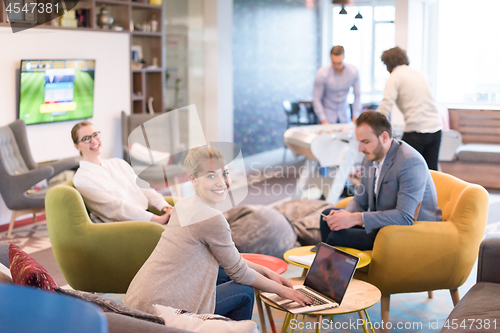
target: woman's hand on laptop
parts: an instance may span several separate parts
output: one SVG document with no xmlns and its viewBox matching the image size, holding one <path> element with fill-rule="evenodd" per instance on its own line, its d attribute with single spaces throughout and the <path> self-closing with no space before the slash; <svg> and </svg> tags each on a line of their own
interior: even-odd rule
<svg viewBox="0 0 500 333">
<path fill-rule="evenodd" d="M 266 270 L 263 275 L 272 280 L 278 283 L 278 284 L 286 286 L 290 288 L 293 288 L 293 286 L 291 282 L 287 279 L 281 275 L 277 274 L 277 273 L 271 270 L 266 268 Z"/>
<path fill-rule="evenodd" d="M 254 263 L 250 261 L 246 260 L 248 266 L 256 271 L 268 279 L 273 281 L 279 284 L 280 285 L 284 285 L 289 287 L 292 288 L 293 286 L 289 280 L 280 275 L 268 268 L 264 266 Z"/>
<path fill-rule="evenodd" d="M 267 276 L 267 271 L 263 272 L 262 270 L 258 268 L 257 271 L 261 274 L 257 274 L 255 280 L 251 285 L 253 287 L 266 292 L 274 293 L 284 298 L 289 299 L 298 303 L 302 306 L 304 306 L 307 304 L 312 304 L 312 302 L 309 298 L 295 290 L 288 284 L 292 284 L 288 281 L 284 282 L 283 279 L 286 280 L 286 279 L 279 277 L 277 281 Z M 256 264 L 250 264 L 249 266 L 253 266 Z"/>
<path fill-rule="evenodd" d="M 309 305 L 313 303 L 311 299 L 294 289 L 283 285 L 280 290 L 277 294 L 282 297 L 296 302 L 302 306 L 304 306 Z"/>
</svg>

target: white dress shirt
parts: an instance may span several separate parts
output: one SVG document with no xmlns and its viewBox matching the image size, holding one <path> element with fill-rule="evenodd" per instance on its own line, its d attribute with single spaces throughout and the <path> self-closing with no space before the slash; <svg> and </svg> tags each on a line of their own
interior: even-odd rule
<svg viewBox="0 0 500 333">
<path fill-rule="evenodd" d="M 374 187 L 374 194 L 375 198 L 378 194 L 378 191 L 380 186 L 379 181 L 381 170 L 383 166 L 386 156 L 385 156 L 379 164 L 377 161 L 373 161 L 373 167 L 374 165 L 376 172 L 375 170 Z"/>
<path fill-rule="evenodd" d="M 98 216 L 105 222 L 116 221 L 151 221 L 154 214 L 146 211 L 150 206 L 160 210 L 164 207 L 170 205 L 165 201 L 164 197 L 152 189 L 146 189 L 139 187 L 136 183 L 136 176 L 131 166 L 122 159 L 112 158 L 113 159 L 102 160 L 100 166 L 94 163 L 84 161 L 80 161 L 80 166 L 73 179 L 73 184 L 81 194 L 89 211 Z"/>
<path fill-rule="evenodd" d="M 405 132 L 433 133 L 442 129 L 442 123 L 441 116 L 434 101 L 429 88 L 426 77 L 418 71 L 412 69 L 406 65 L 401 65 L 394 68 L 389 78 L 386 83 L 383 100 L 376 110 L 388 117 L 391 113 L 393 105 L 396 104 L 399 109 L 403 114 L 405 122 Z"/>
<path fill-rule="evenodd" d="M 361 111 L 360 96 L 361 96 L 360 89 L 359 74 L 355 66 L 348 64 L 344 64 L 345 68 L 340 74 L 330 65 L 319 69 L 316 74 L 313 93 L 313 108 L 320 121 L 326 120 L 330 123 L 347 123 L 351 121 L 351 113 L 347 98 L 349 91 L 352 85 L 355 99 L 353 105 L 353 116 L 358 117 Z"/>
<path fill-rule="evenodd" d="M 373 161 L 373 166 L 375 167 L 374 184 L 374 199 L 375 201 L 378 194 L 378 191 L 380 186 L 379 183 L 379 179 L 381 171 L 382 168 L 385 161 L 386 155 L 379 164 L 377 161 Z M 364 212 L 362 212 L 362 219 L 363 223 L 362 227 L 364 227 Z"/>
</svg>

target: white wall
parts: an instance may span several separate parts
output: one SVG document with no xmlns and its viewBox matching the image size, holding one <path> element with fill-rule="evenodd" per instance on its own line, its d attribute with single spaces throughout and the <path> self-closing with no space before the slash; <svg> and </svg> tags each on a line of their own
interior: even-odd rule
<svg viewBox="0 0 500 333">
<path fill-rule="evenodd" d="M 426 29 L 426 5 L 424 1 L 416 0 L 411 0 L 408 5 L 408 34 L 407 53 L 409 57 L 411 66 L 413 68 L 425 72 L 424 63 L 427 50 L 427 39 L 425 35 Z"/>
<path fill-rule="evenodd" d="M 331 64 L 330 52 L 332 47 L 333 35 L 333 8 L 332 1 L 328 0 L 320 0 L 318 3 L 320 7 L 320 25 L 322 28 L 322 32 L 321 49 L 318 51 L 320 52 L 321 66 L 327 66 Z"/>
<path fill-rule="evenodd" d="M 127 33 L 73 31 L 32 29 L 13 34 L 10 28 L 0 27 L 0 44 L 2 48 L 0 55 L 0 126 L 5 126 L 16 119 L 17 109 L 18 72 L 21 59 L 78 59 L 96 59 L 94 107 L 94 117 L 89 119 L 102 133 L 103 143 L 103 157 L 121 157 L 121 133 L 120 114 L 122 110 L 130 114 L 130 60 L 129 53 L 130 37 Z M 29 142 L 34 160 L 40 162 L 78 155 L 70 139 L 70 129 L 79 121 L 71 121 L 49 124 L 30 125 L 27 129 Z M 11 214 L 0 198 L 0 224 L 9 223 Z"/>
<path fill-rule="evenodd" d="M 203 116 L 203 125 L 207 141 L 220 141 L 233 142 L 233 79 L 232 52 L 233 0 L 204 0 L 205 43 L 205 104 Z"/>
<path fill-rule="evenodd" d="M 188 58 L 180 65 L 187 66 L 187 87 L 182 86 L 180 93 L 181 99 L 176 107 L 195 104 L 207 141 L 233 141 L 233 81 L 232 48 L 233 0 L 168 0 L 164 6 L 166 14 L 165 27 L 168 40 L 170 33 L 174 39 L 184 35 L 187 40 L 185 55 L 179 55 Z M 173 88 L 167 89 L 167 107 L 172 107 Z M 167 54 L 167 67 L 175 67 L 175 64 L 169 63 L 169 57 L 175 58 L 177 55 Z"/>
<path fill-rule="evenodd" d="M 394 3 L 396 9 L 395 14 L 395 45 L 406 50 L 408 45 L 408 23 L 409 17 L 408 19 L 409 12 L 408 14 L 409 7 L 408 0 L 395 0 Z"/>
</svg>

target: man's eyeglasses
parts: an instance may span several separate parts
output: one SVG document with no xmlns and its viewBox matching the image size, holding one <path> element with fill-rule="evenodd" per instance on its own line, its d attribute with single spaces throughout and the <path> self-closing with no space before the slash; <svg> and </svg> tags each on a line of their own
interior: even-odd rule
<svg viewBox="0 0 500 333">
<path fill-rule="evenodd" d="M 85 143 L 91 143 L 93 138 L 101 137 L 100 136 L 101 132 L 99 131 L 97 131 L 92 134 L 87 136 L 82 137 L 82 138 L 78 143 L 82 142 Z"/>
</svg>

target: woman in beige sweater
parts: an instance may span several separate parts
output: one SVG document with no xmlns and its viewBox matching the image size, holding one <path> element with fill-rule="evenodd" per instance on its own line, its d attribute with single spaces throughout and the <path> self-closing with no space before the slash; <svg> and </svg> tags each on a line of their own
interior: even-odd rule
<svg viewBox="0 0 500 333">
<path fill-rule="evenodd" d="M 267 268 L 244 260 L 236 248 L 232 240 L 229 225 L 221 212 L 216 209 L 217 205 L 225 200 L 231 183 L 228 170 L 221 152 L 211 147 L 194 147 L 186 156 L 184 165 L 195 188 L 196 195 L 180 201 L 176 204 L 166 229 L 152 254 L 131 282 L 123 302 L 128 305 L 143 311 L 154 314 L 154 304 L 169 306 L 195 313 L 213 313 L 225 315 L 235 320 L 250 319 L 252 314 L 253 302 L 252 290 L 243 284 L 265 291 L 277 293 L 281 296 L 298 302 L 302 305 L 311 302 L 308 298 L 294 290 L 288 280 Z M 220 264 L 232 280 L 229 285 L 223 284 L 215 287 Z"/>
</svg>

